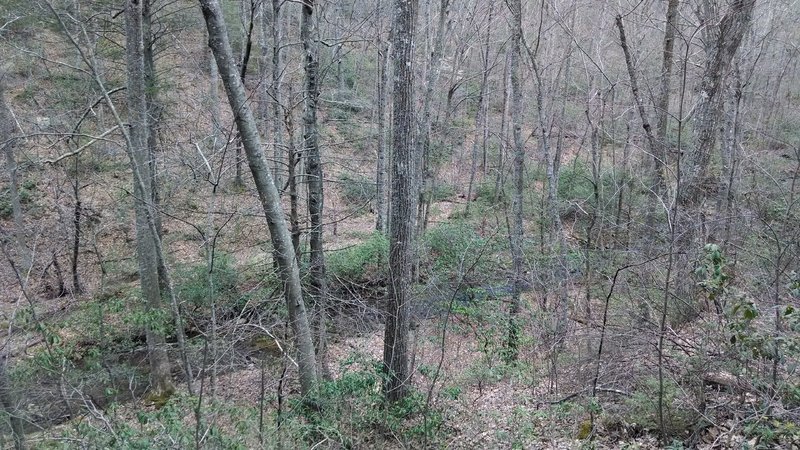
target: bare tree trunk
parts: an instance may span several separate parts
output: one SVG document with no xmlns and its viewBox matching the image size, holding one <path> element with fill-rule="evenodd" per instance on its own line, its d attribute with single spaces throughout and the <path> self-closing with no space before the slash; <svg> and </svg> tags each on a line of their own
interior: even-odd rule
<svg viewBox="0 0 800 450">
<path fill-rule="evenodd" d="M 484 45 L 481 57 L 483 61 L 481 82 L 475 118 L 475 125 L 471 158 L 471 168 L 467 194 L 467 202 L 464 214 L 469 215 L 477 167 L 478 153 L 480 142 L 482 141 L 484 152 L 484 167 L 485 165 L 485 148 L 486 144 L 485 133 L 487 129 L 484 125 L 486 118 L 487 108 L 486 108 L 489 71 L 489 48 L 491 32 L 491 27 L 494 9 L 493 3 L 490 3 L 488 16 L 486 33 Z M 481 134 L 484 139 L 479 139 Z"/>
<path fill-rule="evenodd" d="M 632 135 L 630 123 L 633 121 L 633 113 L 630 109 L 626 115 L 628 119 L 626 122 L 626 138 L 623 147 L 622 176 L 623 181 L 618 188 L 618 195 L 615 220 L 615 241 L 620 242 L 624 242 L 623 248 L 627 248 L 629 243 L 630 234 L 629 227 L 622 227 L 625 195 L 626 191 L 630 191 L 631 180 L 630 161 L 630 151 L 632 143 Z M 621 238 L 624 233 L 625 238 Z M 629 216 L 625 219 L 629 220 Z M 612 123 L 612 129 L 614 128 Z"/>
<path fill-rule="evenodd" d="M 297 173 L 301 158 L 301 152 L 297 150 L 295 139 L 294 112 L 294 108 L 290 105 L 286 111 L 285 120 L 288 142 L 286 155 L 288 162 L 287 181 L 286 185 L 288 189 L 290 206 L 289 223 L 292 243 L 297 261 L 301 261 L 301 255 L 300 244 L 301 234 L 299 215 L 299 206 L 298 175 Z M 288 89 L 288 99 L 294 98 L 294 83 L 290 81 Z"/>
<path fill-rule="evenodd" d="M 413 45 L 414 27 L 417 5 L 417 0 L 395 0 L 392 40 L 394 49 L 393 124 L 392 181 L 390 212 L 390 247 L 389 264 L 390 270 L 389 299 L 384 340 L 383 364 L 386 375 L 383 391 L 390 402 L 402 400 L 407 394 L 411 374 L 408 358 L 409 315 L 412 290 L 412 268 L 415 258 L 415 245 L 418 187 L 418 170 L 419 158 L 414 146 L 413 59 Z"/>
<path fill-rule="evenodd" d="M 156 154 L 158 150 L 158 141 L 163 108 L 158 99 L 158 83 L 155 64 L 154 36 L 152 32 L 151 0 L 140 0 L 142 4 L 142 22 L 145 94 L 148 114 L 147 119 L 148 132 L 147 141 L 149 156 L 152 196 L 153 205 L 158 208 L 160 201 L 157 178 Z M 154 217 L 159 233 L 163 232 L 160 215 L 156 214 Z"/>
<path fill-rule="evenodd" d="M 732 60 L 738 50 L 745 32 L 749 29 L 756 0 L 736 0 L 726 7 L 726 13 L 718 20 L 715 9 L 708 0 L 703 3 L 702 19 L 709 24 L 707 31 L 707 57 L 703 75 L 698 88 L 699 103 L 694 112 L 694 132 L 695 144 L 684 160 L 685 189 L 681 200 L 684 205 L 692 204 L 701 205 L 707 196 L 704 187 L 708 177 L 708 168 L 712 152 L 716 143 L 717 127 L 720 117 L 720 105 L 722 100 L 721 87 Z"/>
<path fill-rule="evenodd" d="M 73 236 L 70 263 L 73 291 L 75 295 L 81 294 L 83 290 L 80 280 L 79 273 L 79 256 L 81 241 L 81 228 L 82 204 L 80 194 L 80 186 L 78 178 L 78 158 L 76 155 L 75 160 L 75 176 L 72 182 L 72 187 L 75 204 L 73 211 Z"/>
<path fill-rule="evenodd" d="M 286 299 L 290 323 L 295 336 L 295 342 L 302 394 L 310 399 L 316 390 L 317 384 L 316 360 L 311 332 L 302 295 L 298 264 L 291 241 L 288 227 L 280 203 L 280 197 L 265 160 L 263 149 L 254 118 L 247 101 L 247 97 L 235 65 L 221 8 L 217 0 L 199 0 L 206 21 L 209 37 L 209 44 L 214 53 L 232 110 L 236 111 L 236 122 L 244 147 L 269 228 L 278 261 L 281 279 L 285 282 Z"/>
<path fill-rule="evenodd" d="M 239 57 L 238 66 L 239 76 L 243 85 L 245 84 L 246 80 L 247 69 L 251 53 L 254 24 L 254 18 L 256 6 L 254 0 L 241 0 L 239 3 L 239 8 L 242 39 L 243 43 Z M 234 185 L 238 187 L 243 187 L 242 154 L 241 156 L 242 148 L 241 137 L 237 135 L 235 141 L 235 174 Z"/>
<path fill-rule="evenodd" d="M 570 42 L 565 59 L 565 64 L 563 80 L 563 88 L 560 109 L 558 115 L 559 134 L 556 140 L 555 151 L 553 161 L 554 172 L 557 180 L 560 168 L 563 151 L 566 126 L 566 109 L 570 84 L 574 81 L 571 76 L 572 62 L 573 43 Z M 569 23 L 570 30 L 574 27 L 576 11 L 578 9 L 574 5 L 570 12 Z"/>
<path fill-rule="evenodd" d="M 154 219 L 153 210 L 148 211 L 152 198 L 152 170 L 148 148 L 148 135 L 145 66 L 142 19 L 143 5 L 139 0 L 127 0 L 125 9 L 126 27 L 126 56 L 128 75 L 128 84 L 127 88 L 130 129 L 131 150 L 133 171 L 141 174 L 141 183 L 134 182 L 134 199 L 136 215 L 136 229 L 137 255 L 142 293 L 148 313 L 155 314 L 163 309 L 158 270 L 158 258 L 154 233 L 158 230 L 151 230 L 148 221 L 148 213 Z M 172 378 L 170 364 L 167 353 L 165 336 L 155 330 L 151 323 L 145 324 L 152 379 L 156 389 L 156 395 L 170 395 L 175 389 Z"/>
<path fill-rule="evenodd" d="M 736 196 L 736 175 L 740 162 L 740 155 L 739 148 L 741 140 L 741 126 L 740 109 L 743 93 L 742 83 L 739 68 L 735 66 L 732 79 L 728 87 L 725 103 L 725 112 L 721 151 L 723 166 L 722 172 L 724 187 L 718 200 L 718 215 L 722 215 L 721 219 L 725 224 L 722 239 L 722 243 L 727 243 L 731 240 Z"/>
<path fill-rule="evenodd" d="M 15 140 L 18 128 L 11 112 L 5 102 L 5 91 L 4 74 L 0 72 L 0 145 L 5 156 L 10 178 L 10 190 L 13 218 L 15 223 L 14 244 L 17 248 L 18 258 L 27 259 L 27 249 L 24 244 L 24 240 L 21 207 L 19 197 L 16 160 L 13 152 Z M 4 412 L 8 415 L 14 442 L 14 448 L 18 450 L 25 450 L 25 442 L 23 422 L 17 411 L 7 372 L 8 348 L 9 343 L 7 341 L 3 346 L 3 350 L 0 354 L 0 403 Z"/>
<path fill-rule="evenodd" d="M 659 181 L 663 174 L 659 167 L 663 162 L 658 155 L 659 146 L 654 135 L 644 104 L 639 88 L 637 75 L 626 35 L 622 16 L 618 15 L 615 20 L 616 25 L 618 29 L 620 38 L 620 44 L 622 48 L 630 81 L 631 90 L 646 138 L 647 145 L 646 150 L 648 154 L 653 155 L 654 161 L 654 187 L 648 190 L 650 201 L 647 223 L 647 227 L 652 230 L 654 223 L 656 207 L 663 201 L 662 197 L 664 184 L 663 180 Z"/>
<path fill-rule="evenodd" d="M 304 128 L 304 143 L 306 158 L 306 169 L 308 189 L 308 208 L 310 220 L 309 240 L 310 250 L 310 295 L 316 309 L 317 357 L 322 372 L 326 377 L 330 374 L 326 364 L 327 350 L 327 289 L 325 260 L 323 246 L 323 219 L 324 201 L 323 172 L 320 154 L 317 118 L 317 105 L 319 93 L 318 76 L 318 49 L 314 14 L 316 7 L 314 0 L 305 0 L 302 7 L 301 38 L 305 55 L 305 63 Z"/>
<path fill-rule="evenodd" d="M 386 233 L 387 225 L 386 220 L 388 215 L 387 200 L 386 163 L 386 90 L 388 79 L 389 47 L 387 42 L 383 40 L 383 12 L 381 6 L 381 0 L 377 0 L 376 8 L 378 17 L 377 33 L 379 37 L 378 44 L 377 111 L 377 148 L 376 171 L 376 230 L 382 233 Z"/>
<path fill-rule="evenodd" d="M 160 132 L 163 107 L 157 98 L 158 84 L 155 62 L 155 37 L 152 33 L 152 21 L 151 0 L 142 0 L 142 24 L 143 60 L 145 87 L 145 98 L 147 110 L 147 146 L 150 171 L 150 186 L 151 194 L 149 200 L 152 215 L 159 241 L 163 233 L 161 218 L 159 211 L 161 202 L 158 187 L 156 159 L 158 148 L 158 137 Z M 164 255 L 160 254 L 157 246 L 158 265 L 159 282 L 162 295 L 169 295 L 176 337 L 187 381 L 188 393 L 193 394 L 193 379 L 191 367 L 188 358 L 188 351 L 180 306 L 172 289 L 169 279 L 168 268 L 163 262 Z"/>
<path fill-rule="evenodd" d="M 270 71 L 272 49 L 269 43 L 272 33 L 271 26 L 269 17 L 272 15 L 271 7 L 266 1 L 262 0 L 257 3 L 259 14 L 258 44 L 259 48 L 258 64 L 259 68 L 258 81 L 259 86 L 258 93 L 258 119 L 267 142 L 270 142 L 269 135 L 272 132 L 269 120 L 270 112 L 270 105 L 272 101 L 270 94 L 270 87 L 271 69 Z"/>
<path fill-rule="evenodd" d="M 284 144 L 282 130 L 283 125 L 282 86 L 282 27 L 281 16 L 282 0 L 272 0 L 272 14 L 271 18 L 272 26 L 272 82 L 270 88 L 270 94 L 272 98 L 273 115 L 272 120 L 273 142 L 273 176 L 276 186 L 282 186 L 281 167 L 281 163 L 284 153 Z"/>
<path fill-rule="evenodd" d="M 5 158 L 10 181 L 9 186 L 13 220 L 15 225 L 14 238 L 15 249 L 25 268 L 30 266 L 30 257 L 26 244 L 25 230 L 19 193 L 18 167 L 14 153 L 15 144 L 17 139 L 15 135 L 19 132 L 19 128 L 10 109 L 5 101 L 5 95 L 4 74 L 0 73 L 0 142 Z"/>
<path fill-rule="evenodd" d="M 507 345 L 507 359 L 513 361 L 517 359 L 520 333 L 519 316 L 521 309 L 521 297 L 524 268 L 523 241 L 523 203 L 525 144 L 522 134 L 522 81 L 520 77 L 520 61 L 522 57 L 522 7 L 521 0 L 509 0 L 507 3 L 512 15 L 511 59 L 510 64 L 511 98 L 511 119 L 514 144 L 513 181 L 512 204 L 511 208 L 512 220 L 509 232 L 514 281 L 512 301 L 510 311 Z"/>
<path fill-rule="evenodd" d="M 666 191 L 666 186 L 664 170 L 669 153 L 668 126 L 670 98 L 670 89 L 674 56 L 674 44 L 677 28 L 677 17 L 680 0 L 669 0 L 666 15 L 665 33 L 663 43 L 662 67 L 661 72 L 660 89 L 656 111 L 656 137 L 659 147 L 651 149 L 653 161 L 653 191 L 656 196 L 662 196 Z M 650 227 L 654 226 L 656 202 L 651 202 L 648 220 Z"/>
<path fill-rule="evenodd" d="M 566 282 L 567 252 L 567 245 L 565 240 L 558 208 L 557 198 L 560 163 L 560 155 L 558 150 L 551 157 L 550 134 L 551 124 L 547 116 L 545 108 L 545 85 L 543 73 L 539 65 L 538 57 L 539 43 L 542 38 L 540 33 L 533 49 L 526 43 L 523 35 L 522 41 L 529 57 L 536 84 L 537 114 L 538 122 L 537 126 L 540 136 L 540 145 L 545 166 L 546 178 L 546 194 L 543 200 L 544 215 L 542 237 L 542 249 L 548 248 L 547 252 L 556 258 L 552 259 L 557 264 L 551 264 L 549 284 L 553 285 L 557 294 L 557 301 L 552 319 L 554 343 L 551 359 L 552 363 L 551 372 L 555 381 L 557 357 L 556 350 L 561 348 L 566 334 L 569 301 Z M 540 14 L 544 14 L 545 6 L 542 1 Z M 566 60 L 568 70 L 570 58 L 568 54 Z"/>
<path fill-rule="evenodd" d="M 506 57 L 506 61 L 504 65 L 503 82 L 503 104 L 499 140 L 499 149 L 496 178 L 495 183 L 495 201 L 500 201 L 503 197 L 502 193 L 504 188 L 505 162 L 505 156 L 508 138 L 507 125 L 507 119 L 509 114 L 510 96 L 511 95 L 509 74 L 510 70 L 510 63 L 513 56 L 514 49 L 508 49 Z"/>
<path fill-rule="evenodd" d="M 418 187 L 420 191 L 418 207 L 420 210 L 418 216 L 418 227 L 420 231 L 425 229 L 427 218 L 426 207 L 430 180 L 433 176 L 430 172 L 429 161 L 431 142 L 431 111 L 434 95 L 434 90 L 440 74 L 448 12 L 450 0 L 441 0 L 436 32 L 425 80 L 425 93 L 422 100 L 422 114 L 419 124 L 418 146 L 420 146 L 419 155 L 420 161 L 419 165 L 421 169 Z M 399 54 L 397 47 L 393 46 Z"/>
<path fill-rule="evenodd" d="M 0 357 L 0 403 L 4 411 L 8 416 L 11 428 L 14 445 L 15 450 L 23 450 L 26 448 L 24 426 L 22 419 L 19 415 L 16 407 L 16 403 L 11 391 L 10 381 L 7 372 L 7 363 L 8 353 L 4 352 Z"/>
</svg>

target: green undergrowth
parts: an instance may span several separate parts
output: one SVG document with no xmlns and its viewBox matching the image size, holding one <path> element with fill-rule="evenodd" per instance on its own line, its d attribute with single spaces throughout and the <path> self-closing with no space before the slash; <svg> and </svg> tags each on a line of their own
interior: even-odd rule
<svg viewBox="0 0 800 450">
<path fill-rule="evenodd" d="M 424 442 L 431 444 L 443 436 L 444 414 L 435 408 L 426 408 L 426 399 L 423 393 L 412 389 L 406 398 L 393 404 L 386 403 L 382 390 L 384 379 L 381 362 L 359 354 L 354 354 L 341 363 L 341 375 L 335 380 L 323 382 L 317 400 L 319 408 L 298 413 L 302 408 L 294 408 L 295 415 L 289 417 L 289 427 L 295 428 L 305 442 L 328 442 L 340 448 L 357 448 L 378 447 L 388 442 L 399 442 L 406 447 L 418 447 Z"/>
</svg>

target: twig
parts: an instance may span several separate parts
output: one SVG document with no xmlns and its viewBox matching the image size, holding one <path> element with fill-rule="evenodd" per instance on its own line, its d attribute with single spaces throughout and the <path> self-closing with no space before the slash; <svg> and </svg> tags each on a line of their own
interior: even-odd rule
<svg viewBox="0 0 800 450">
<path fill-rule="evenodd" d="M 100 135 L 92 138 L 89 142 L 83 145 L 77 149 L 71 152 L 62 155 L 56 158 L 52 159 L 47 159 L 40 161 L 44 164 L 54 164 L 64 159 L 80 154 L 84 150 L 96 142 L 105 138 L 109 134 L 115 131 L 119 128 L 119 124 L 114 126 Z"/>
</svg>

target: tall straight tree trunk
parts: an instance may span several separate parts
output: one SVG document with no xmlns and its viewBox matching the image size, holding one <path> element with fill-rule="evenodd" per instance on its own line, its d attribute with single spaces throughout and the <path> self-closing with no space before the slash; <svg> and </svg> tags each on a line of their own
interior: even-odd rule
<svg viewBox="0 0 800 450">
<path fill-rule="evenodd" d="M 142 19 L 142 0 L 127 0 L 125 9 L 126 29 L 126 58 L 128 74 L 127 94 L 129 114 L 132 170 L 141 176 L 141 182 L 134 182 L 134 202 L 135 206 L 137 254 L 142 295 L 149 314 L 155 314 L 163 309 L 158 269 L 159 263 L 154 233 L 158 230 L 150 228 L 149 220 L 154 220 L 151 204 L 153 192 L 148 137 L 146 87 Z M 175 389 L 172 378 L 170 364 L 167 353 L 165 336 L 148 323 L 145 326 L 152 381 L 157 395 L 170 395 Z"/>
<path fill-rule="evenodd" d="M 31 262 L 26 243 L 25 228 L 23 220 L 19 190 L 18 167 L 14 151 L 16 141 L 15 136 L 20 131 L 10 109 L 5 100 L 5 93 L 4 74 L 0 71 L 0 145 L 3 151 L 9 176 L 10 201 L 12 208 L 12 215 L 14 223 L 14 233 L 15 249 L 24 267 L 30 267 Z"/>
<path fill-rule="evenodd" d="M 232 110 L 236 112 L 236 122 L 243 144 L 269 229 L 278 262 L 280 277 L 284 282 L 286 299 L 290 323 L 294 333 L 300 382 L 302 394 L 308 398 L 315 393 L 317 385 L 317 375 L 316 360 L 311 331 L 302 294 L 298 264 L 294 251 L 289 230 L 280 203 L 280 197 L 266 161 L 261 141 L 252 112 L 248 103 L 244 86 L 237 72 L 221 8 L 217 0 L 200 0 L 209 35 L 209 45 L 214 53 Z"/>
<path fill-rule="evenodd" d="M 523 194 L 524 178 L 525 144 L 522 134 L 522 81 L 520 77 L 520 60 L 522 56 L 522 7 L 521 0 L 509 0 L 507 4 L 512 15 L 511 30 L 512 34 L 510 52 L 511 118 L 514 147 L 513 168 L 513 186 L 511 212 L 512 217 L 509 232 L 514 281 L 512 301 L 510 309 L 509 325 L 507 345 L 507 359 L 513 361 L 517 359 L 520 330 L 519 317 L 521 310 L 521 293 L 522 289 L 524 260 L 523 249 Z"/>
<path fill-rule="evenodd" d="M 300 244 L 301 234 L 299 214 L 299 201 L 298 176 L 297 172 L 302 156 L 302 151 L 298 151 L 295 140 L 294 107 L 287 107 L 285 118 L 285 123 L 288 140 L 287 141 L 287 179 L 286 186 L 288 189 L 290 208 L 289 217 L 289 224 L 292 243 L 297 261 L 301 261 L 301 253 Z M 290 82 L 288 88 L 288 98 L 295 98 L 294 91 L 294 83 Z"/>
<path fill-rule="evenodd" d="M 81 228 L 82 204 L 80 194 L 80 186 L 78 178 L 78 158 L 76 157 L 74 162 L 75 176 L 72 182 L 72 187 L 75 204 L 73 211 L 73 227 L 72 246 L 70 258 L 70 264 L 73 292 L 75 294 L 81 294 L 83 290 L 79 275 L 79 258 L 81 242 Z"/>
<path fill-rule="evenodd" d="M 281 163 L 284 153 L 284 145 L 282 129 L 283 125 L 282 86 L 282 30 L 281 11 L 283 0 L 272 0 L 272 13 L 271 17 L 272 29 L 272 81 L 269 89 L 272 101 L 273 163 L 273 176 L 276 186 L 282 186 L 281 167 Z"/>
<path fill-rule="evenodd" d="M 150 175 L 150 187 L 151 193 L 149 201 L 159 241 L 163 233 L 163 228 L 159 211 L 161 202 L 158 187 L 156 159 L 163 107 L 158 98 L 158 84 L 155 60 L 155 37 L 152 32 L 152 12 L 151 5 L 153 0 L 140 0 L 142 4 L 142 28 L 144 77 L 145 83 L 145 98 L 147 110 L 147 148 L 149 157 Z M 189 393 L 193 394 L 191 366 L 188 359 L 188 351 L 180 307 L 170 284 L 166 264 L 158 263 L 159 282 L 162 295 L 169 294 L 170 303 L 178 346 L 187 380 Z M 157 255 L 160 261 L 164 255 Z"/>
<path fill-rule="evenodd" d="M 725 101 L 725 112 L 724 125 L 721 130 L 723 144 L 720 149 L 723 162 L 723 168 L 722 175 L 724 188 L 718 201 L 718 213 L 725 224 L 722 239 L 722 243 L 728 243 L 731 238 L 731 230 L 734 225 L 733 220 L 735 208 L 736 190 L 736 175 L 740 162 L 740 154 L 739 150 L 742 130 L 740 112 L 743 94 L 743 89 L 739 67 L 734 67 L 733 74 L 730 80 Z"/>
<path fill-rule="evenodd" d="M 499 139 L 499 149 L 496 178 L 495 183 L 495 201 L 499 202 L 503 198 L 503 194 L 505 173 L 505 155 L 508 141 L 507 130 L 507 119 L 509 114 L 510 96 L 511 95 L 509 74 L 510 70 L 510 63 L 512 59 L 514 49 L 508 49 L 504 66 L 503 79 L 503 103 Z"/>
<path fill-rule="evenodd" d="M 316 7 L 314 0 L 305 0 L 302 7 L 301 37 L 305 58 L 305 86 L 303 124 L 304 143 L 306 158 L 306 170 L 308 189 L 308 208 L 310 223 L 309 238 L 310 252 L 310 292 L 312 301 L 316 308 L 317 348 L 317 357 L 323 374 L 328 373 L 325 362 L 327 351 L 327 331 L 326 327 L 327 315 L 327 290 L 325 261 L 323 247 L 323 217 L 324 203 L 323 172 L 319 144 L 319 133 L 317 119 L 317 108 L 319 92 L 318 77 L 318 49 L 314 14 Z"/>
<path fill-rule="evenodd" d="M 412 268 L 414 260 L 418 190 L 418 176 L 417 169 L 419 161 L 414 145 L 413 60 L 413 44 L 414 28 L 417 0 L 394 0 L 392 46 L 395 53 L 394 64 L 393 109 L 393 149 L 391 161 L 390 244 L 389 264 L 390 270 L 389 299 L 384 340 L 383 362 L 385 374 L 384 393 L 389 401 L 393 402 L 404 398 L 408 392 L 408 384 L 411 374 L 408 358 L 408 345 L 410 304 L 412 292 Z"/>
<path fill-rule="evenodd" d="M 377 0 L 376 8 L 378 17 L 377 27 L 378 39 L 378 50 L 377 103 L 377 135 L 376 182 L 376 230 L 381 233 L 385 233 L 387 228 L 387 218 L 388 212 L 387 203 L 386 160 L 386 91 L 388 75 L 388 57 L 389 47 L 387 42 L 383 40 L 383 13 L 381 5 L 381 0 Z"/>
<path fill-rule="evenodd" d="M 418 185 L 420 198 L 418 205 L 420 209 L 419 222 L 419 230 L 424 230 L 427 219 L 427 214 L 424 208 L 427 203 L 427 190 L 432 176 L 430 172 L 429 161 L 431 142 L 431 112 L 434 96 L 435 86 L 440 76 L 449 4 L 451 0 L 441 0 L 436 32 L 425 80 L 425 93 L 423 99 L 422 116 L 419 122 L 419 132 L 418 143 L 420 147 L 419 154 L 421 171 Z"/>
<path fill-rule="evenodd" d="M 666 15 L 665 31 L 663 43 L 662 65 L 659 96 L 656 108 L 656 137 L 660 145 L 658 153 L 653 154 L 654 172 L 654 189 L 657 194 L 664 194 L 666 187 L 664 176 L 664 167 L 667 161 L 669 148 L 668 135 L 668 125 L 672 71 L 674 60 L 674 45 L 677 28 L 677 17 L 680 0 L 669 0 Z"/>
<path fill-rule="evenodd" d="M 482 142 L 484 154 L 483 162 L 485 170 L 486 134 L 487 128 L 485 122 L 487 113 L 486 102 L 489 72 L 489 47 L 491 32 L 491 27 L 494 8 L 494 4 L 490 2 L 485 40 L 481 56 L 482 60 L 482 73 L 481 82 L 475 118 L 475 125 L 471 159 L 471 168 L 467 196 L 467 203 L 464 214 L 469 215 L 469 214 L 476 174 L 479 147 Z"/>
<path fill-rule="evenodd" d="M 0 71 L 0 142 L 6 161 L 10 177 L 10 192 L 13 218 L 15 226 L 14 239 L 17 252 L 17 257 L 25 263 L 25 267 L 30 267 L 27 258 L 27 249 L 24 242 L 22 214 L 19 196 L 16 159 L 14 153 L 15 136 L 19 130 L 11 112 L 5 101 L 5 91 L 4 74 Z M 6 341 L 3 350 L 0 354 L 0 405 L 3 411 L 8 415 L 15 449 L 20 450 L 25 448 L 24 428 L 22 420 L 18 413 L 11 389 L 10 380 L 7 373 L 8 350 L 9 345 Z"/>
<path fill-rule="evenodd" d="M 151 0 L 140 0 L 142 4 L 142 23 L 145 93 L 148 115 L 148 126 L 147 145 L 150 158 L 152 199 L 153 205 L 159 206 L 160 200 L 158 192 L 156 158 L 162 113 L 162 106 L 157 98 L 158 84 L 155 63 L 155 45 L 152 31 Z M 156 214 L 155 219 L 159 232 L 163 232 L 160 216 Z"/>
<path fill-rule="evenodd" d="M 246 81 L 247 69 L 251 53 L 254 24 L 254 18 L 256 6 L 253 0 L 241 0 L 239 4 L 239 9 L 242 39 L 243 43 L 239 57 L 238 66 L 239 76 L 243 85 Z M 241 137 L 237 136 L 235 143 L 235 152 L 236 156 L 235 167 L 235 178 L 234 183 L 236 187 L 243 187 L 242 154 L 241 156 L 242 148 Z"/>
<path fill-rule="evenodd" d="M 182 331 L 182 323 L 178 308 L 178 303 L 166 264 L 163 248 L 155 218 L 155 212 L 148 195 L 151 191 L 149 187 L 150 174 L 139 169 L 149 167 L 147 151 L 147 109 L 144 87 L 143 39 L 141 26 L 142 4 L 137 0 L 128 0 L 125 5 L 126 27 L 126 59 L 128 63 L 128 107 L 130 111 L 130 118 L 127 124 L 122 119 L 110 95 L 113 91 L 107 89 L 94 55 L 87 55 L 70 32 L 66 24 L 50 2 L 44 1 L 45 5 L 53 15 L 69 41 L 78 52 L 80 58 L 86 66 L 103 97 L 125 142 L 125 150 L 131 164 L 134 186 L 134 201 L 137 223 L 137 246 L 141 236 L 145 244 L 144 249 L 147 254 L 148 264 L 147 273 L 148 283 L 142 282 L 150 290 L 153 283 L 159 291 L 159 275 L 163 275 L 163 283 L 171 301 L 176 331 Z M 158 394 L 168 394 L 175 389 L 169 389 L 172 382 L 169 370 L 165 371 L 169 376 L 165 391 L 156 386 Z M 191 374 L 190 367 L 186 364 L 185 369 L 190 396 L 192 393 Z M 141 224 L 149 230 L 149 239 L 144 241 L 145 237 Z M 151 298 L 151 293 L 143 291 L 143 296 L 146 301 Z M 159 373 L 164 372 L 163 360 L 159 360 Z M 186 362 L 186 351 L 182 348 L 182 353 Z M 170 361 L 166 360 L 166 370 Z M 159 374 L 153 374 L 154 378 Z"/>
<path fill-rule="evenodd" d="M 262 0 L 257 5 L 259 13 L 258 45 L 259 49 L 258 65 L 259 69 L 258 74 L 259 91 L 258 96 L 258 119 L 266 137 L 272 132 L 269 120 L 271 99 L 270 96 L 270 82 L 271 48 L 269 44 L 272 32 L 269 18 L 272 13 L 270 4 Z"/>
</svg>

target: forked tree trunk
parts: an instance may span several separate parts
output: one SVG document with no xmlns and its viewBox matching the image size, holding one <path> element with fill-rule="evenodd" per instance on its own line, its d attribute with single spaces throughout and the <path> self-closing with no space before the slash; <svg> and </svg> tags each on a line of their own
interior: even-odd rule
<svg viewBox="0 0 800 450">
<path fill-rule="evenodd" d="M 711 40 L 707 45 L 707 55 L 705 69 L 698 88 L 699 103 L 694 114 L 694 147 L 688 154 L 684 161 L 685 189 L 680 199 L 683 205 L 701 205 L 706 197 L 704 185 L 708 180 L 708 169 L 718 133 L 717 128 L 720 118 L 720 108 L 723 95 L 722 85 L 733 58 L 738 50 L 745 32 L 749 29 L 756 0 L 736 0 L 725 6 L 727 12 L 718 20 L 713 7 L 706 2 L 702 11 L 703 17 L 710 25 L 706 37 Z"/>
<path fill-rule="evenodd" d="M 394 51 L 393 122 L 393 150 L 391 158 L 392 184 L 390 204 L 389 307 L 387 314 L 384 341 L 383 361 L 385 374 L 384 392 L 388 400 L 392 402 L 403 399 L 408 393 L 408 386 L 411 374 L 409 367 L 408 346 L 410 305 L 412 292 L 412 268 L 414 260 L 418 190 L 418 157 L 414 147 L 413 58 L 413 41 L 417 0 L 394 0 L 392 46 Z"/>
<path fill-rule="evenodd" d="M 294 251 L 288 227 L 280 203 L 280 197 L 266 161 L 263 148 L 254 117 L 247 101 L 247 96 L 237 70 L 228 37 L 227 30 L 218 0 L 200 0 L 209 36 L 209 45 L 212 49 L 233 111 L 237 111 L 236 122 L 269 229 L 278 262 L 280 277 L 284 282 L 287 307 L 290 323 L 294 334 L 302 395 L 309 399 L 315 393 L 317 385 L 317 375 L 316 360 L 311 332 L 302 295 L 298 264 Z"/>
</svg>

